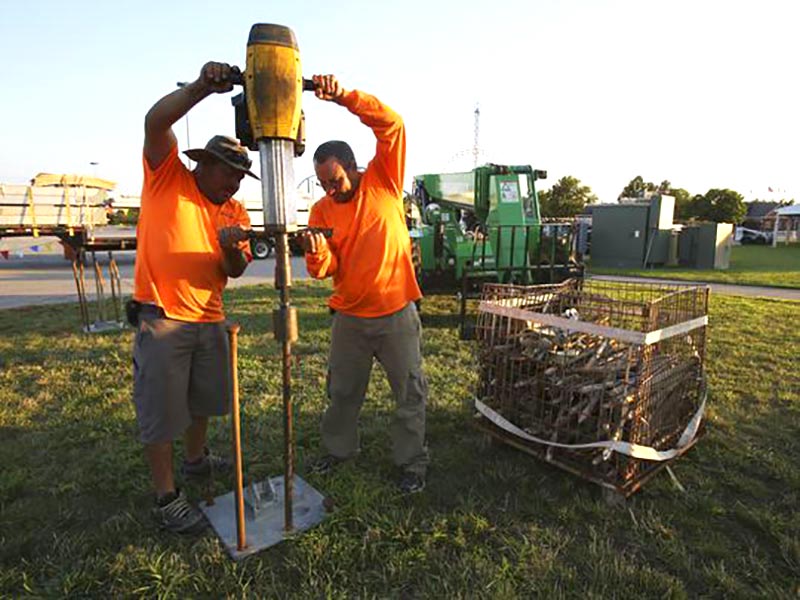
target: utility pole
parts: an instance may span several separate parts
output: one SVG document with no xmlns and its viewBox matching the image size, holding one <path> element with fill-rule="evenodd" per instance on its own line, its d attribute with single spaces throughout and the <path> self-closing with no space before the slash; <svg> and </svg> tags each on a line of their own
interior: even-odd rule
<svg viewBox="0 0 800 600">
<path fill-rule="evenodd" d="M 472 153 L 473 153 L 473 166 L 475 169 L 478 165 L 479 147 L 479 128 L 480 110 L 477 102 L 474 112 L 474 141 Z"/>
</svg>

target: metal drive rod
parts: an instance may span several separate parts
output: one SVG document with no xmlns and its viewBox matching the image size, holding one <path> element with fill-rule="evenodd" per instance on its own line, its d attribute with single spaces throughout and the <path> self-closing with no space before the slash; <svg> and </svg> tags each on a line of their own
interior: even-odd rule
<svg viewBox="0 0 800 600">
<path fill-rule="evenodd" d="M 97 260 L 96 254 L 93 250 L 91 253 L 94 271 L 95 273 L 95 284 L 97 300 L 98 321 L 105 321 L 105 305 L 104 288 L 102 272 L 102 268 Z"/>
<path fill-rule="evenodd" d="M 237 550 L 242 552 L 246 547 L 245 514 L 243 492 L 243 473 L 241 439 L 241 428 L 238 379 L 238 333 L 241 327 L 237 324 L 229 324 L 227 328 L 230 348 L 230 364 L 233 387 L 231 417 L 235 483 L 234 491 L 237 529 Z"/>
<path fill-rule="evenodd" d="M 76 254 L 72 264 L 73 274 L 77 290 L 80 312 L 83 323 L 84 332 L 89 332 L 89 319 L 86 295 L 84 281 L 84 269 L 83 265 L 84 255 L 82 250 L 75 250 Z"/>
<path fill-rule="evenodd" d="M 290 532 L 293 528 L 293 479 L 294 463 L 293 440 L 293 411 L 291 391 L 291 353 L 292 337 L 291 333 L 296 324 L 292 323 L 290 299 L 291 277 L 290 257 L 287 232 L 276 234 L 276 286 L 280 291 L 280 313 L 283 323 L 278 325 L 282 333 L 282 382 L 284 421 L 284 484 L 285 530 Z"/>
<path fill-rule="evenodd" d="M 111 250 L 108 251 L 109 267 L 108 265 L 111 290 L 112 305 L 114 309 L 115 320 L 116 324 L 121 322 L 121 302 L 122 290 L 121 290 L 119 270 Z"/>
<path fill-rule="evenodd" d="M 291 273 L 288 233 L 297 229 L 294 195 L 294 142 L 290 140 L 263 138 L 258 140 L 265 228 L 275 233 L 276 248 L 275 286 L 280 292 L 280 304 L 273 317 L 273 326 L 277 340 L 282 343 L 282 364 L 284 427 L 284 486 L 285 528 L 287 532 L 293 530 L 293 473 L 294 469 L 291 382 L 291 346 L 297 335 L 297 326 L 295 313 L 290 303 Z"/>
</svg>

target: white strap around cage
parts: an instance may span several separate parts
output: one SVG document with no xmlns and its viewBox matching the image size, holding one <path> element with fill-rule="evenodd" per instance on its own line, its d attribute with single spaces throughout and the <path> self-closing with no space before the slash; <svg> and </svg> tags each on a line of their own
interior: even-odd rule
<svg viewBox="0 0 800 600">
<path fill-rule="evenodd" d="M 650 332 L 640 332 L 577 320 L 555 315 L 542 313 L 503 304 L 505 300 L 495 301 L 484 301 L 479 304 L 479 313 L 488 313 L 517 320 L 561 329 L 570 332 L 584 333 L 617 340 L 622 342 L 643 345 L 649 345 L 679 335 L 687 333 L 697 328 L 707 326 L 709 321 L 707 316 L 698 317 L 690 320 Z M 511 299 L 512 303 L 518 299 Z"/>
<path fill-rule="evenodd" d="M 673 449 L 660 451 L 648 446 L 632 443 L 612 440 L 580 444 L 564 444 L 542 439 L 531 435 L 513 424 L 498 413 L 479 400 L 475 398 L 475 408 L 485 417 L 502 429 L 518 437 L 528 441 L 553 447 L 568 449 L 591 449 L 595 448 L 610 449 L 616 452 L 639 459 L 661 462 L 672 459 L 686 451 L 696 436 L 703 416 L 706 402 L 706 394 L 704 393 L 702 402 Z"/>
</svg>

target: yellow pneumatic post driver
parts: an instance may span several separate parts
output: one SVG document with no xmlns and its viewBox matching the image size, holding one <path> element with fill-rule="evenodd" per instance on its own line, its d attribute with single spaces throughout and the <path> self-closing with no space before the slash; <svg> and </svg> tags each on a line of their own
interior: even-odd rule
<svg viewBox="0 0 800 600">
<path fill-rule="evenodd" d="M 293 159 L 304 152 L 304 118 L 301 107 L 302 91 L 314 91 L 314 82 L 302 78 L 298 45 L 293 31 L 288 27 L 272 24 L 254 24 L 250 31 L 247 47 L 246 68 L 240 79 L 233 82 L 244 85 L 244 92 L 232 99 L 236 117 L 236 134 L 243 145 L 259 152 L 265 229 L 264 235 L 274 238 L 276 243 L 275 286 L 280 292 L 280 306 L 273 311 L 273 327 L 276 338 L 282 342 L 282 369 L 284 416 L 284 482 L 285 530 L 293 530 L 292 500 L 294 471 L 291 381 L 291 347 L 298 337 L 297 314 L 290 302 L 291 274 L 288 236 L 297 230 Z"/>
</svg>

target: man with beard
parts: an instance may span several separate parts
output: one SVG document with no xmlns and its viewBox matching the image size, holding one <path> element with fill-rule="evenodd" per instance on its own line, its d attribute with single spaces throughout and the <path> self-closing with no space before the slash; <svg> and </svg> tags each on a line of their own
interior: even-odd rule
<svg viewBox="0 0 800 600">
<path fill-rule="evenodd" d="M 415 493 L 424 489 L 428 457 L 425 436 L 426 381 L 422 370 L 421 345 L 421 325 L 415 303 L 421 297 L 412 262 L 409 232 L 404 221 L 403 184 L 405 161 L 405 127 L 399 115 L 372 96 L 357 90 L 345 91 L 333 75 L 314 76 L 316 97 L 343 106 L 371 128 L 377 140 L 376 154 L 362 173 L 358 168 L 351 147 L 343 141 L 328 141 L 317 149 L 314 156 L 315 173 L 326 195 L 311 208 L 309 227 L 333 229 L 330 240 L 318 232 L 304 235 L 307 270 L 315 278 L 333 277 L 334 290 L 328 304 L 333 314 L 327 391 L 330 402 L 321 422 L 323 454 L 311 467 L 312 472 L 325 473 L 342 462 L 355 457 L 359 453 L 358 419 L 369 381 L 373 359 L 377 359 L 386 372 L 394 396 L 395 412 L 391 429 L 393 462 L 399 469 L 399 486 L 402 493 Z"/>
</svg>

